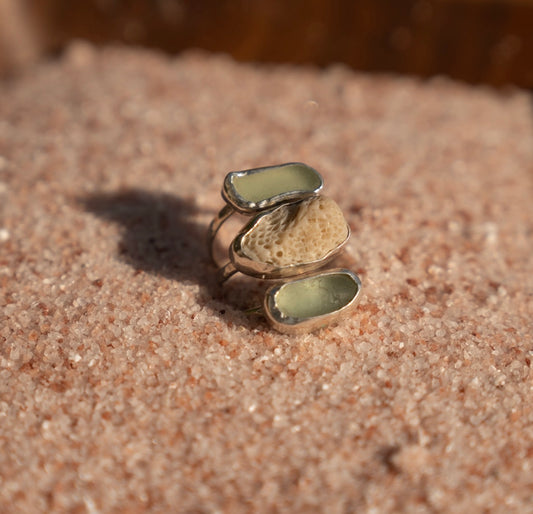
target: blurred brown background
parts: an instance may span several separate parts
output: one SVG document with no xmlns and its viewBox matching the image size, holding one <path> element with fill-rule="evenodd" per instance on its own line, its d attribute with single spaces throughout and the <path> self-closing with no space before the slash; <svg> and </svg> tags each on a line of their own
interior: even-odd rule
<svg viewBox="0 0 533 514">
<path fill-rule="evenodd" d="M 84 38 L 99 44 L 118 41 L 158 48 L 175 53 L 191 47 L 229 53 L 238 60 L 327 64 L 341 61 L 359 70 L 395 72 L 427 76 L 442 74 L 470 82 L 497 85 L 512 84 L 529 88 L 533 86 L 533 0 L 207 0 L 0 0 L 0 71 L 9 72 L 18 69 L 44 55 L 58 52 L 73 38 Z"/>
</svg>

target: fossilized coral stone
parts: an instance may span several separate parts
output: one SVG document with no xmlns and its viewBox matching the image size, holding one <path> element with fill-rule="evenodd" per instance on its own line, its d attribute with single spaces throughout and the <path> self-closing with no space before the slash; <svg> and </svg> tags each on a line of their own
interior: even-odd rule
<svg viewBox="0 0 533 514">
<path fill-rule="evenodd" d="M 261 217 L 258 221 L 242 239 L 241 247 L 244 254 L 249 258 L 258 262 L 268 263 L 280 267 L 317 261 L 327 256 L 346 240 L 349 234 L 349 229 L 340 208 L 332 199 L 321 196 L 316 196 L 296 203 L 284 205 Z"/>
</svg>

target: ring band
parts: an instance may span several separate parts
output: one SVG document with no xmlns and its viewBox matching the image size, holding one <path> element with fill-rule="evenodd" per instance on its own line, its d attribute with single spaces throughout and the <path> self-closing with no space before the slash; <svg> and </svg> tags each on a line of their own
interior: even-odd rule
<svg viewBox="0 0 533 514">
<path fill-rule="evenodd" d="M 246 215 L 254 215 L 288 202 L 299 200 L 316 194 L 323 188 L 323 180 L 321 176 L 316 170 L 305 164 L 296 162 L 278 165 L 251 169 L 247 170 L 231 172 L 226 175 L 221 193 L 226 204 L 213 219 L 208 228 L 208 252 L 213 263 L 218 266 L 214 254 L 214 242 L 221 225 L 236 212 Z"/>
</svg>

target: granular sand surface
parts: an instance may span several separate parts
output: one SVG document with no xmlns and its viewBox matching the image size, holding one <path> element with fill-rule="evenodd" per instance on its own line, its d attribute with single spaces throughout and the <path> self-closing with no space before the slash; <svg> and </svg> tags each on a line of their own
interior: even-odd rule
<svg viewBox="0 0 533 514">
<path fill-rule="evenodd" d="M 143 51 L 114 48 L 99 50 L 77 43 L 58 61 L 45 63 L 0 86 L 0 511 L 11 512 L 341 513 L 533 512 L 533 128 L 530 96 L 518 90 L 499 92 L 438 79 L 424 82 L 415 79 L 357 74 L 339 67 L 324 69 L 239 65 L 224 57 L 190 53 L 174 59 Z M 337 325 L 307 335 L 289 336 L 272 331 L 263 319 L 243 312 L 258 303 L 267 283 L 233 277 L 224 288 L 217 287 L 204 242 L 207 224 L 222 205 L 220 186 L 227 171 L 299 160 L 319 169 L 325 180 L 324 193 L 338 201 L 353 231 L 342 262 L 360 274 L 364 290 L 359 308 Z"/>
</svg>

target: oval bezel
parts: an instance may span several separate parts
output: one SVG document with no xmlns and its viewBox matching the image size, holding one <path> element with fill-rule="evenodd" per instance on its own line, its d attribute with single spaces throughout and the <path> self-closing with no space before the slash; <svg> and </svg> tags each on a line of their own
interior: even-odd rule
<svg viewBox="0 0 533 514">
<path fill-rule="evenodd" d="M 263 310 L 266 317 L 273 327 L 277 330 L 284 333 L 301 333 L 319 329 L 336 321 L 354 308 L 359 301 L 362 286 L 360 278 L 353 272 L 342 268 L 338 268 L 292 279 L 282 283 L 272 286 L 266 291 L 263 301 Z M 276 304 L 276 297 L 281 290 L 294 284 L 299 282 L 317 279 L 338 274 L 346 275 L 356 284 L 356 291 L 352 298 L 341 308 L 321 315 L 304 318 L 285 317 Z"/>
<path fill-rule="evenodd" d="M 235 268 L 239 271 L 250 276 L 263 279 L 279 279 L 309 273 L 323 266 L 332 260 L 343 248 L 349 239 L 351 231 L 349 226 L 345 219 L 347 233 L 346 238 L 323 257 L 317 260 L 280 267 L 272 264 L 253 260 L 244 253 L 242 246 L 243 240 L 247 233 L 254 229 L 257 224 L 265 217 L 270 215 L 279 209 L 285 208 L 287 204 L 282 204 L 273 209 L 267 211 L 257 215 L 250 220 L 237 235 L 231 244 L 229 250 L 229 257 Z M 297 204 L 310 198 L 306 198 L 290 204 L 292 205 Z M 313 195 L 317 197 L 320 195 Z"/>
<path fill-rule="evenodd" d="M 316 194 L 323 188 L 323 178 L 315 169 L 301 162 L 291 162 L 283 164 L 256 168 L 240 171 L 236 171 L 228 173 L 225 178 L 222 190 L 222 195 L 225 201 L 229 203 L 236 211 L 242 214 L 249 214 L 258 212 L 275 207 L 280 204 L 303 199 Z M 284 191 L 258 201 L 250 201 L 243 197 L 237 190 L 234 184 L 236 178 L 265 173 L 276 170 L 276 171 L 292 167 L 299 167 L 314 175 L 316 182 L 314 189 L 297 189 Z"/>
</svg>

